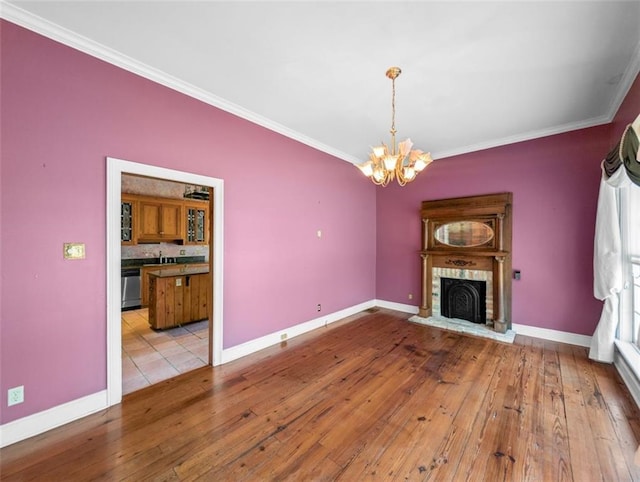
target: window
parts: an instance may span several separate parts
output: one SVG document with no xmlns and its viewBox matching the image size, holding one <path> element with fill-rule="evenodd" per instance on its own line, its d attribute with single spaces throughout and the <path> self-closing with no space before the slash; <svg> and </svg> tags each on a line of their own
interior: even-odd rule
<svg viewBox="0 0 640 482">
<path fill-rule="evenodd" d="M 632 294 L 633 326 L 633 331 L 632 333 L 633 337 L 632 341 L 639 347 L 639 336 L 638 336 L 640 328 L 640 258 L 633 257 L 632 260 L 632 279 L 633 277 Z"/>
</svg>

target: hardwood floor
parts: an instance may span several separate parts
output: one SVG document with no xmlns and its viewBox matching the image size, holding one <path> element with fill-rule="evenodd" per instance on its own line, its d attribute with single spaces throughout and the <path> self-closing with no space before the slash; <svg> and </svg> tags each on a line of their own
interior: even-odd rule
<svg viewBox="0 0 640 482">
<path fill-rule="evenodd" d="M 639 412 L 613 367 L 588 361 L 586 349 L 521 336 L 511 345 L 409 323 L 406 315 L 384 310 L 374 313 L 364 313 L 221 367 L 200 369 L 131 394 L 122 404 L 2 450 L 1 480 L 210 480 L 301 480 L 568 481 L 617 481 L 640 480 L 640 470 L 632 462 L 640 436 Z"/>
</svg>

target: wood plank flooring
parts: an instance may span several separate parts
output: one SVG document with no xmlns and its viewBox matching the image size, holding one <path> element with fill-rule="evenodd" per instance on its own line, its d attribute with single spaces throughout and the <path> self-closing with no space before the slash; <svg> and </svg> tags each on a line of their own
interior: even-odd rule
<svg viewBox="0 0 640 482">
<path fill-rule="evenodd" d="M 639 412 L 613 367 L 588 361 L 587 349 L 520 336 L 511 345 L 409 323 L 406 315 L 381 309 L 374 313 L 363 313 L 224 366 L 203 368 L 128 395 L 122 404 L 1 450 L 1 480 L 81 481 L 86 480 L 194 480 L 215 481 L 308 480 L 557 481 L 640 481 L 640 468 L 633 465 L 633 455 L 640 438 Z"/>
</svg>

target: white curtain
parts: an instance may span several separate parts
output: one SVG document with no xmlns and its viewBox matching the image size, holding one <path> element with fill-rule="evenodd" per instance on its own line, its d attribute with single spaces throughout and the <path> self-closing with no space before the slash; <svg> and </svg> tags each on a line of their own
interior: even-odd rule
<svg viewBox="0 0 640 482">
<path fill-rule="evenodd" d="M 618 146 L 612 150 L 602 163 L 602 175 L 599 192 L 594 247 L 594 296 L 605 303 L 595 332 L 592 337 L 589 358 L 604 362 L 613 362 L 615 337 L 619 319 L 619 295 L 623 287 L 624 280 L 622 250 L 622 235 L 620 221 L 620 189 L 632 185 L 632 177 L 637 184 L 640 177 L 637 161 L 638 139 L 640 135 L 640 115 L 625 130 Z M 611 175 L 608 179 L 606 170 Z"/>
<path fill-rule="evenodd" d="M 619 203 L 619 189 L 632 184 L 623 165 L 609 178 L 603 173 L 600 186 L 596 222 L 596 228 L 594 248 L 594 296 L 598 299 L 604 301 L 604 307 L 597 327 L 591 341 L 589 358 L 603 362 L 613 362 L 614 354 L 614 343 L 616 331 L 618 324 L 619 294 L 623 287 L 623 275 L 621 245 L 621 233 Z"/>
</svg>

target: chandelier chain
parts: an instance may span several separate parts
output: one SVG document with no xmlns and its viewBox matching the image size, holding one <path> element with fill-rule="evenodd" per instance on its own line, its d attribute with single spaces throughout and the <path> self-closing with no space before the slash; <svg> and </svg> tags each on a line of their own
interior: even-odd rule
<svg viewBox="0 0 640 482">
<path fill-rule="evenodd" d="M 392 122 L 391 129 L 392 133 L 396 133 L 395 124 L 395 79 L 392 79 Z"/>
<path fill-rule="evenodd" d="M 390 133 L 391 133 L 391 138 L 392 142 L 391 143 L 392 155 L 395 155 L 396 151 L 396 143 L 395 136 L 396 132 L 395 123 L 395 76 L 392 79 L 392 121 Z"/>
</svg>

